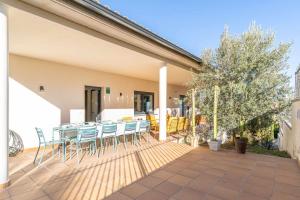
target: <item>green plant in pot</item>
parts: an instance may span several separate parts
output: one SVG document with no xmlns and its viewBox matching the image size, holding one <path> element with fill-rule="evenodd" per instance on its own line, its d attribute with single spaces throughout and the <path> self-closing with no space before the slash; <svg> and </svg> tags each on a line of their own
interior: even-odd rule
<svg viewBox="0 0 300 200">
<path fill-rule="evenodd" d="M 216 85 L 215 84 L 214 91 L 214 120 L 213 133 L 209 142 L 208 142 L 210 150 L 217 151 L 220 149 L 221 144 L 221 140 L 219 140 L 217 139 L 218 133 L 218 123 L 217 125 L 218 117 L 217 113 L 218 109 L 218 105 L 219 87 Z"/>
<path fill-rule="evenodd" d="M 237 152 L 243 154 L 247 153 L 246 152 L 248 140 L 248 138 L 244 136 L 244 127 L 245 129 L 243 121 L 241 121 L 239 129 L 239 137 L 235 137 L 235 147 Z"/>
<path fill-rule="evenodd" d="M 217 140 L 216 138 L 212 138 L 208 143 L 209 145 L 209 149 L 213 151 L 219 151 L 221 146 L 221 140 Z"/>
</svg>

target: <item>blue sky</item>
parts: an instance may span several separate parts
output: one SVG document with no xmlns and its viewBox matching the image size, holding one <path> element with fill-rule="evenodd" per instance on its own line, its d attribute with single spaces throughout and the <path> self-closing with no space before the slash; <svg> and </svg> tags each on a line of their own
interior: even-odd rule
<svg viewBox="0 0 300 200">
<path fill-rule="evenodd" d="M 254 21 L 265 29 L 270 29 L 276 33 L 276 43 L 283 42 L 294 42 L 291 49 L 289 61 L 290 67 L 288 73 L 291 77 L 300 63 L 300 0 L 250 0 L 246 1 L 242 0 L 188 0 L 190 1 L 177 0 L 101 0 L 102 5 L 108 5 L 112 10 L 120 12 L 123 15 L 163 37 L 175 44 L 198 56 L 200 55 L 202 50 L 206 48 L 214 48 L 218 47 L 220 35 L 223 31 L 225 24 L 229 26 L 231 33 L 238 34 L 246 30 L 251 22 Z M 294 85 L 294 77 L 292 77 L 291 84 Z"/>
</svg>

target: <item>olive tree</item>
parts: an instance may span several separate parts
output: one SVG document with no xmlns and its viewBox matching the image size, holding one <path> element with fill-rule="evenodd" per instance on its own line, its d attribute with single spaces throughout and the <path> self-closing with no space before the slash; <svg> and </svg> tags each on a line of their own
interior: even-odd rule
<svg viewBox="0 0 300 200">
<path fill-rule="evenodd" d="M 290 106 L 291 95 L 290 78 L 286 73 L 288 66 L 288 54 L 291 43 L 281 43 L 275 46 L 275 34 L 269 31 L 265 31 L 254 23 L 252 23 L 247 31 L 239 35 L 230 34 L 227 26 L 220 38 L 220 45 L 216 50 L 208 49 L 204 50 L 201 57 L 206 70 L 201 69 L 199 73 L 194 74 L 190 86 L 200 92 L 200 98 L 197 98 L 197 105 L 202 113 L 211 124 L 218 124 L 219 129 L 236 134 L 242 134 L 247 127 L 246 125 L 261 116 L 271 116 L 275 119 Z M 218 128 L 214 127 L 215 131 Z"/>
</svg>

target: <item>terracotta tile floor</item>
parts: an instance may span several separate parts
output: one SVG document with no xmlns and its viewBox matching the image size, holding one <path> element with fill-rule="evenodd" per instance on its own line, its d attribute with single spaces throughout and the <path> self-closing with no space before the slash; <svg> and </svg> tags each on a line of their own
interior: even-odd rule
<svg viewBox="0 0 300 200">
<path fill-rule="evenodd" d="M 151 144 L 144 143 L 138 147 L 130 145 L 126 151 L 122 146 L 118 146 L 118 152 L 113 152 L 110 148 L 99 158 L 85 154 L 78 166 L 75 158 L 62 163 L 59 158 L 49 159 L 38 168 L 31 164 L 35 152 L 25 152 L 14 158 L 10 158 L 10 169 L 12 185 L 7 189 L 0 192 L 0 199 L 40 200 L 45 199 L 104 199 L 102 198 L 121 200 L 139 199 L 148 200 L 169 199 L 178 200 L 182 199 L 189 200 L 197 199 L 214 200 L 222 199 L 261 200 L 269 199 L 278 200 L 300 199 L 300 170 L 294 160 L 248 153 L 244 155 L 240 155 L 232 151 L 226 151 L 212 152 L 203 147 L 193 149 L 187 145 L 170 142 L 162 143 L 152 140 Z"/>
</svg>

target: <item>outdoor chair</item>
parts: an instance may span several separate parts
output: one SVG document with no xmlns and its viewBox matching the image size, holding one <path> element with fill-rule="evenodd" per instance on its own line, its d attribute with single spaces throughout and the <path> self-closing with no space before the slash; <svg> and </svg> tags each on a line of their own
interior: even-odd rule
<svg viewBox="0 0 300 200">
<path fill-rule="evenodd" d="M 170 117 L 170 118 L 167 125 L 167 134 L 170 135 L 177 132 L 178 118 L 176 117 Z"/>
<path fill-rule="evenodd" d="M 158 131 L 159 129 L 159 125 L 156 120 L 154 115 L 148 114 L 146 117 L 147 120 L 150 121 L 150 126 L 151 130 Z"/>
<path fill-rule="evenodd" d="M 101 124 L 112 124 L 114 123 L 110 120 L 104 120 L 106 121 L 102 121 Z"/>
<path fill-rule="evenodd" d="M 143 134 L 147 134 L 147 142 L 151 141 L 149 140 L 150 134 L 150 122 L 146 120 L 142 120 L 141 122 L 140 120 L 139 131 L 135 134 L 138 136 L 139 140 L 139 142 L 141 142 L 141 138 Z"/>
<path fill-rule="evenodd" d="M 126 148 L 127 150 L 127 136 L 132 135 L 132 144 L 136 144 L 136 130 L 137 122 L 133 121 L 134 122 L 128 122 L 125 124 L 125 128 L 123 136 L 124 136 L 125 149 Z"/>
<path fill-rule="evenodd" d="M 116 133 L 117 131 L 117 124 L 115 123 L 110 123 L 108 124 L 103 124 L 102 129 L 102 131 L 100 137 L 100 147 L 102 150 L 102 155 L 104 152 L 104 148 L 103 144 L 104 140 L 111 139 L 112 137 L 113 141 L 113 146 L 115 151 L 117 143 Z M 105 143 L 106 145 L 106 142 Z"/>
<path fill-rule="evenodd" d="M 190 126 L 190 121 L 187 117 L 184 124 L 184 132 L 187 132 L 189 130 Z"/>
<path fill-rule="evenodd" d="M 185 119 L 187 118 L 183 117 L 179 117 L 177 129 L 178 132 L 181 133 L 185 130 L 184 129 Z"/>
<path fill-rule="evenodd" d="M 129 122 L 133 120 L 133 117 L 129 116 L 124 116 L 123 118 L 122 116 L 122 121 L 127 122 Z"/>
<path fill-rule="evenodd" d="M 79 165 L 79 151 L 83 152 L 82 151 L 82 149 L 81 144 L 88 143 L 89 145 L 89 150 L 90 154 L 94 154 L 98 156 L 96 153 L 97 147 L 96 143 L 97 139 L 97 130 L 96 126 L 84 126 L 77 129 L 77 137 L 70 139 L 70 158 L 72 158 L 73 145 L 76 145 L 76 150 L 77 162 Z"/>
<path fill-rule="evenodd" d="M 60 137 L 64 142 L 62 146 L 63 146 L 63 161 L 67 160 L 66 159 L 67 143 L 68 143 L 73 139 L 77 137 L 77 129 L 76 124 L 64 124 L 60 127 L 59 131 Z"/>
<path fill-rule="evenodd" d="M 36 131 L 38 136 L 39 142 L 38 149 L 35 156 L 33 163 L 35 164 L 36 160 L 40 150 L 41 146 L 43 146 L 43 149 L 42 154 L 39 161 L 38 165 L 40 165 L 43 159 L 44 154 L 45 152 L 46 146 L 52 146 L 52 157 L 54 154 L 54 145 L 59 145 L 63 144 L 64 142 L 64 140 L 56 140 L 52 139 L 51 141 L 46 141 L 43 131 L 41 128 L 35 128 Z M 58 148 L 58 152 L 60 156 L 60 146 Z"/>
</svg>

